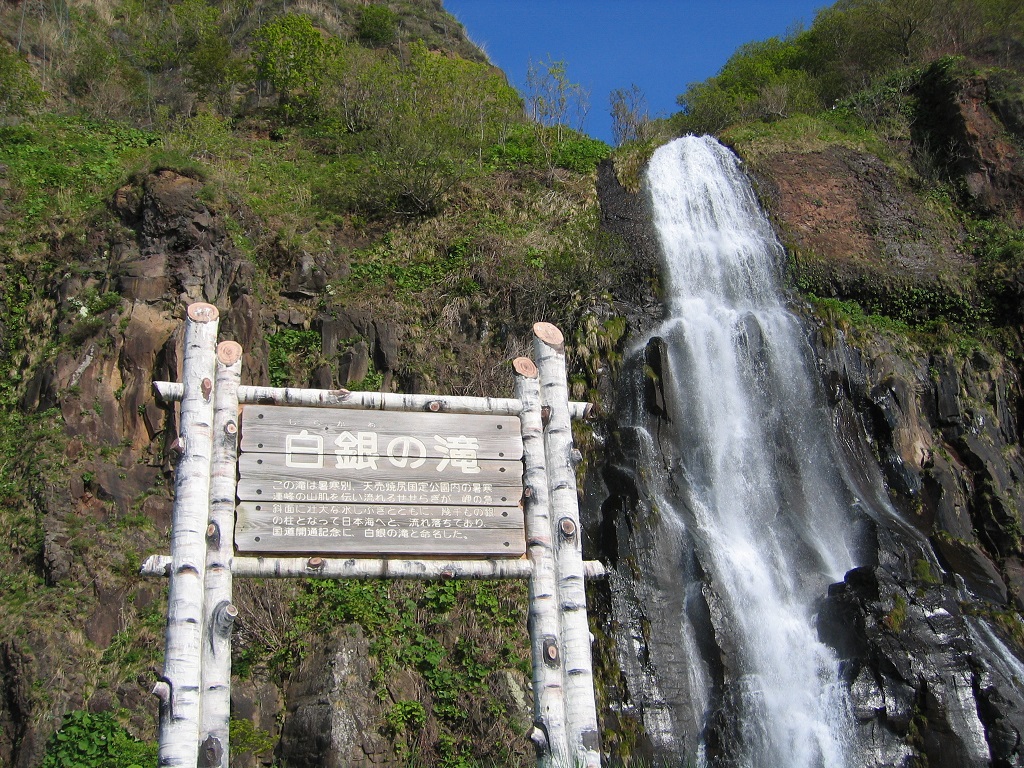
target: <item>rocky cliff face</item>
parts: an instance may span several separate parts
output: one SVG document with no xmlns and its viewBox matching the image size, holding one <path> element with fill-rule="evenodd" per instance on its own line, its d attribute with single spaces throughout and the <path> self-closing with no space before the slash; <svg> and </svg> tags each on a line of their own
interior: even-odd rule
<svg viewBox="0 0 1024 768">
<path fill-rule="evenodd" d="M 26 351 L 22 366 L 34 370 L 24 389 L 21 406 L 30 413 L 58 409 L 61 427 L 46 437 L 65 446 L 63 461 L 47 473 L 32 512 L 43 540 L 40 570 L 47 586 L 15 635 L 5 640 L 0 653 L 0 764 L 28 767 L 39 763 L 45 742 L 57 724 L 48 718 L 68 710 L 128 711 L 133 732 L 152 739 L 155 710 L 148 694 L 163 646 L 163 592 L 160 584 L 142 581 L 134 574 L 142 554 L 166 550 L 171 508 L 170 488 L 177 447 L 174 409 L 153 399 L 152 380 L 179 380 L 184 308 L 194 300 L 217 304 L 223 315 L 221 337 L 238 341 L 245 351 L 244 374 L 247 383 L 268 384 L 268 335 L 284 330 L 315 331 L 324 350 L 309 383 L 330 389 L 364 377 L 370 364 L 390 378 L 398 356 L 396 328 L 363 313 L 330 306 L 318 311 L 299 305 L 265 306 L 254 293 L 254 266 L 233 247 L 222 222 L 199 197 L 203 182 L 166 169 L 144 177 L 118 191 L 111 203 L 113 220 L 97 230 L 90 242 L 66 244 L 67 270 L 39 290 L 37 302 L 27 312 L 37 344 Z M 267 678 L 240 680 L 233 693 L 234 714 L 274 738 L 279 731 L 284 692 Z M 281 265 L 284 285 L 299 291 L 316 270 L 298 262 Z M 288 716 L 282 755 L 305 754 L 312 748 Z M 85 616 L 70 638 L 47 621 L 46 610 Z M 249 613 L 241 631 L 252 633 L 259 618 L 279 608 L 242 597 Z M 49 358 L 45 344 L 61 337 L 75 343 Z M 258 754 L 240 754 L 236 765 L 254 764 Z M 95 647 L 104 652 L 99 670 L 92 661 Z M 41 697 L 40 681 L 53 680 Z"/>
<path fill-rule="evenodd" d="M 831 588 L 819 614 L 819 634 L 839 652 L 866 752 L 860 765 L 1009 766 L 1024 764 L 1024 702 L 1020 684 L 1024 646 L 1021 515 L 1024 508 L 1024 454 L 1021 449 L 1024 392 L 1021 385 L 1017 276 L 1007 269 L 997 295 L 1011 297 L 993 316 L 995 331 L 972 326 L 995 345 L 952 333 L 944 322 L 957 321 L 966 329 L 984 297 L 975 276 L 986 269 L 965 237 L 965 224 L 929 202 L 926 184 L 861 149 L 823 144 L 808 152 L 778 147 L 750 154 L 748 168 L 790 256 L 789 273 L 796 286 L 818 296 L 851 301 L 909 324 L 852 320 L 829 302 L 793 303 L 807 318 L 808 334 L 845 450 L 866 477 L 880 474 L 891 500 L 892 517 L 868 520 L 863 565 Z M 1023 176 L 1019 148 L 1024 137 L 1014 117 L 1019 109 L 1004 83 L 952 74 L 948 61 L 933 66 L 918 85 L 912 156 L 927 159 L 934 178 L 945 179 L 962 209 L 1018 226 Z M 605 617 L 608 636 L 633 626 L 632 647 L 617 649 L 624 677 L 609 681 L 618 702 L 613 717 L 620 735 L 636 730 L 620 748 L 675 757 L 673 711 L 686 709 L 671 681 L 685 672 L 685 662 L 658 646 L 674 635 L 639 592 Z M 596 546 L 630 584 L 656 576 L 631 573 L 630 548 L 644 549 L 645 516 L 656 514 L 615 454 L 630 452 L 629 435 L 613 427 L 603 477 L 606 502 L 589 510 L 600 537 Z M 658 348 L 649 346 L 642 361 L 645 409 L 668 418 L 658 389 Z M 728 725 L 711 723 L 706 735 L 712 757 L 728 736 Z M 643 228 L 642 197 L 629 217 Z M 625 210 L 618 196 L 604 194 L 610 210 Z"/>
</svg>

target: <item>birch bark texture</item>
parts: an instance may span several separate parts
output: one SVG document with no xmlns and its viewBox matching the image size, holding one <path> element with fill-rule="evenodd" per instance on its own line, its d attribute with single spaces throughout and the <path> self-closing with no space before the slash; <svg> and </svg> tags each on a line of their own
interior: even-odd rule
<svg viewBox="0 0 1024 768">
<path fill-rule="evenodd" d="M 465 560 L 421 560 L 402 558 L 330 558 L 317 556 L 311 557 L 237 557 L 233 558 L 232 571 L 233 577 L 270 578 L 370 579 L 387 578 L 412 580 L 461 579 L 496 580 L 530 578 L 533 569 L 530 560 L 512 559 Z M 150 555 L 141 565 L 139 575 L 165 578 L 168 574 L 171 558 L 165 555 Z M 605 578 L 608 572 L 600 561 L 584 561 L 585 579 Z"/>
<path fill-rule="evenodd" d="M 185 326 L 182 376 L 184 387 L 180 410 L 179 442 L 181 453 L 176 472 L 171 537 L 171 548 L 164 674 L 153 690 L 160 699 L 159 746 L 159 766 L 164 767 L 196 768 L 198 762 L 201 689 L 201 654 L 207 546 L 206 533 L 208 523 L 214 406 L 213 397 L 219 312 L 213 305 L 197 302 L 189 306 Z"/>
<path fill-rule="evenodd" d="M 214 398 L 213 440 L 210 491 L 209 523 L 206 530 L 207 548 L 205 583 L 205 621 L 202 634 L 200 744 L 199 766 L 203 768 L 229 768 L 229 748 L 231 664 L 231 630 L 238 611 L 232 603 L 234 515 L 238 434 L 238 404 L 237 391 L 240 383 L 242 347 L 233 340 L 218 344 Z"/>
<path fill-rule="evenodd" d="M 558 608 L 557 578 L 552 541 L 552 528 L 538 374 L 535 364 L 527 358 L 518 358 L 512 362 L 515 373 L 515 395 L 524 405 L 520 415 L 524 460 L 524 503 L 528 559 L 533 569 L 529 582 L 529 604 L 528 625 L 531 643 L 535 722 L 530 737 L 542 758 L 569 764 L 570 755 L 566 729 L 562 670 L 559 639 L 561 631 Z"/>
<path fill-rule="evenodd" d="M 464 396 L 418 395 L 372 392 L 351 392 L 347 390 L 327 390 L 249 386 L 243 385 L 238 388 L 238 401 L 243 404 L 284 405 L 314 407 L 328 407 L 393 411 L 503 415 L 519 415 L 523 404 L 517 399 Z M 184 384 L 177 382 L 154 381 L 153 385 L 155 392 L 165 403 L 181 400 Z M 569 405 L 573 420 L 585 420 L 592 416 L 594 405 L 587 402 L 572 401 Z"/>
<path fill-rule="evenodd" d="M 544 430 L 545 455 L 549 485 L 552 529 L 551 536 L 554 545 L 564 674 L 564 690 L 567 732 L 571 758 L 578 765 L 588 768 L 600 768 L 600 745 L 593 680 L 590 631 L 588 625 L 575 468 L 579 455 L 573 444 L 569 406 L 564 337 L 558 328 L 549 323 L 535 323 L 534 328 L 534 355 L 539 373 L 541 404 L 548 412 L 548 420 Z"/>
</svg>

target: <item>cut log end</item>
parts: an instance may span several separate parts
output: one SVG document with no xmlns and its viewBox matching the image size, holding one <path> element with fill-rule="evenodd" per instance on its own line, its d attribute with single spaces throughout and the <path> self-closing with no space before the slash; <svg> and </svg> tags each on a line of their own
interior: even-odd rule
<svg viewBox="0 0 1024 768">
<path fill-rule="evenodd" d="M 241 345 L 234 341 L 222 341 L 217 348 L 217 357 L 219 362 L 226 366 L 232 366 L 241 359 L 243 352 Z"/>
<path fill-rule="evenodd" d="M 533 329 L 535 336 L 546 344 L 558 350 L 562 349 L 564 342 L 564 337 L 561 331 L 551 323 L 543 322 L 534 323 Z"/>
<path fill-rule="evenodd" d="M 516 373 L 527 378 L 536 378 L 538 374 L 538 370 L 533 361 L 525 357 L 518 357 L 511 362 Z"/>
<path fill-rule="evenodd" d="M 534 744 L 538 757 L 549 754 L 550 747 L 547 735 L 543 728 L 535 723 L 530 729 L 527 734 L 528 739 Z"/>
<path fill-rule="evenodd" d="M 169 683 L 165 680 L 159 680 L 154 686 L 151 693 L 159 699 L 163 703 L 169 703 L 171 696 L 171 689 Z"/>
<path fill-rule="evenodd" d="M 188 306 L 187 313 L 189 319 L 197 323 L 208 323 L 219 319 L 219 311 L 214 305 L 203 302 L 195 302 Z"/>
</svg>

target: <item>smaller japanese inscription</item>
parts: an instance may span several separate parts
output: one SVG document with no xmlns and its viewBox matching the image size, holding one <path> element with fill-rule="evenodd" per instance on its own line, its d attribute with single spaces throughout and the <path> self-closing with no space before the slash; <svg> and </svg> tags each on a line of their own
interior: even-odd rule
<svg viewBox="0 0 1024 768">
<path fill-rule="evenodd" d="M 522 556 L 525 552 L 522 471 L 522 441 L 517 417 L 385 412 L 366 410 L 260 406 L 248 406 L 243 410 L 240 446 L 236 546 L 242 552 L 301 552 L 311 554 Z"/>
</svg>

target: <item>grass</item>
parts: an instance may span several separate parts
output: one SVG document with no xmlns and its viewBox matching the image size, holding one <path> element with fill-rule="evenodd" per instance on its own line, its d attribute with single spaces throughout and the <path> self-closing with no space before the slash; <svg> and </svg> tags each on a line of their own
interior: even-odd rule
<svg viewBox="0 0 1024 768">
<path fill-rule="evenodd" d="M 530 667 L 525 618 L 525 585 L 519 582 L 472 582 L 446 581 L 421 584 L 379 580 L 310 581 L 301 587 L 287 609 L 290 618 L 284 631 L 273 639 L 274 646 L 255 641 L 239 651 L 239 669 L 266 663 L 280 675 L 287 675 L 310 646 L 309 636 L 324 636 L 345 624 L 357 623 L 367 637 L 375 671 L 371 685 L 384 705 L 380 722 L 372 725 L 394 741 L 398 753 L 450 768 L 477 765 L 517 766 L 530 764 L 515 719 L 523 714 L 508 711 L 504 702 L 495 696 L 491 682 L 495 673 L 510 669 L 529 680 Z M 415 674 L 429 691 L 429 709 L 413 701 L 390 701 L 388 681 L 401 670 Z M 495 736 L 486 743 L 474 743 L 464 734 L 486 728 Z"/>
<path fill-rule="evenodd" d="M 875 155 L 885 161 L 902 175 L 909 174 L 909 169 L 885 133 L 866 124 L 849 109 L 837 109 L 814 114 L 797 114 L 789 118 L 772 122 L 758 121 L 740 124 L 722 132 L 720 140 L 734 148 L 746 159 L 755 163 L 759 158 L 781 152 L 804 154 L 822 151 L 830 147 L 838 146 Z"/>
<path fill-rule="evenodd" d="M 124 180 L 128 168 L 141 157 L 149 153 L 160 140 L 155 134 L 115 123 L 107 123 L 75 117 L 42 115 L 16 125 L 0 126 L 0 162 L 7 166 L 6 177 L 11 187 L 6 197 L 7 217 L 0 221 L 0 236 L 6 240 L 23 242 L 45 228 L 61 227 L 77 221 L 104 203 Z"/>
</svg>

